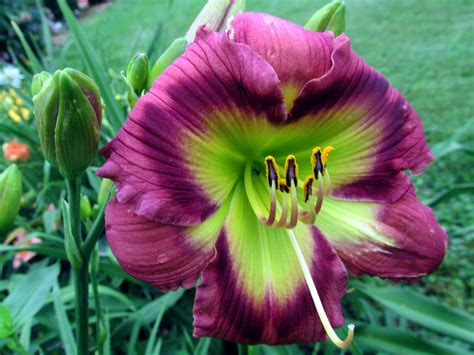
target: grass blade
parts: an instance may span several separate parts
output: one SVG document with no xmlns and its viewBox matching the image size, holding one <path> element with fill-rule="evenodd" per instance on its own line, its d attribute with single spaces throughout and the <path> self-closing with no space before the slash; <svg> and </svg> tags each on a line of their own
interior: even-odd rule
<svg viewBox="0 0 474 355">
<path fill-rule="evenodd" d="M 25 51 L 30 62 L 30 66 L 33 71 L 33 72 L 38 73 L 42 71 L 42 66 L 40 62 L 34 53 L 32 49 L 27 41 L 24 36 L 23 33 L 16 23 L 16 22 L 12 20 L 11 23 L 13 29 L 19 38 L 22 45 Z"/>
<path fill-rule="evenodd" d="M 59 333 L 66 352 L 66 354 L 76 354 L 76 346 L 70 322 L 69 322 L 61 296 L 58 285 L 56 283 L 53 288 L 53 301 L 55 313 L 58 324 Z"/>
<path fill-rule="evenodd" d="M 454 185 L 450 188 L 443 191 L 429 201 L 427 203 L 428 206 L 433 207 L 439 204 L 457 196 L 464 193 L 473 193 L 474 191 L 474 183 L 466 183 L 464 184 L 460 184 Z"/>
</svg>

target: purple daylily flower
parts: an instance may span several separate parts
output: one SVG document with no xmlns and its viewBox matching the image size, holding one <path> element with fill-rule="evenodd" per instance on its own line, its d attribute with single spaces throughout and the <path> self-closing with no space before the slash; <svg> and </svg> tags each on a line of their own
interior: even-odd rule
<svg viewBox="0 0 474 355">
<path fill-rule="evenodd" d="M 341 306 L 347 283 L 346 269 L 354 275 L 368 274 L 392 280 L 414 280 L 435 270 L 446 253 L 447 237 L 431 210 L 419 202 L 405 170 L 421 173 L 434 158 L 423 135 L 422 123 L 409 103 L 378 73 L 352 51 L 348 36 L 308 31 L 293 23 L 264 14 L 246 13 L 235 15 L 227 33 L 218 33 L 202 28 L 198 31 L 195 42 L 158 78 L 149 92 L 139 100 L 120 132 L 102 151 L 107 160 L 97 174 L 113 180 L 118 189 L 115 199 L 109 203 L 106 212 L 107 237 L 113 252 L 124 269 L 134 277 L 153 284 L 162 291 L 193 287 L 201 274 L 194 307 L 194 335 L 222 338 L 236 342 L 277 344 L 326 340 L 327 333 L 338 346 L 348 346 L 330 332 L 344 323 Z"/>
</svg>

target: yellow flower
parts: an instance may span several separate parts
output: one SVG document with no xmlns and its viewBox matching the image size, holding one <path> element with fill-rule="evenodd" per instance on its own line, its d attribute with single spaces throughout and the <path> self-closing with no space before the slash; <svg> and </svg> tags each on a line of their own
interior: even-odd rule
<svg viewBox="0 0 474 355">
<path fill-rule="evenodd" d="M 8 90 L 9 95 L 15 98 L 16 98 L 18 97 L 16 93 L 16 91 L 11 88 L 9 89 Z"/>
<path fill-rule="evenodd" d="M 18 106 L 23 106 L 24 102 L 21 98 L 17 97 L 15 101 Z"/>
<path fill-rule="evenodd" d="M 30 111 L 26 108 L 23 107 L 21 108 L 20 109 L 21 114 L 25 120 L 28 120 L 30 117 Z"/>
<path fill-rule="evenodd" d="M 21 117 L 12 109 L 11 108 L 8 112 L 8 114 L 13 121 L 18 123 L 19 122 L 21 121 Z"/>
</svg>

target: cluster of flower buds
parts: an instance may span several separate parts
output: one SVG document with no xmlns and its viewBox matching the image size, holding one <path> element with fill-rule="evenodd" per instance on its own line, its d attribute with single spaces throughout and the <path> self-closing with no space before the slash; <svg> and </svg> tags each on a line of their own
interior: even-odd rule
<svg viewBox="0 0 474 355">
<path fill-rule="evenodd" d="M 65 178 L 73 178 L 79 176 L 96 158 L 100 134 L 102 115 L 102 105 L 98 87 L 92 79 L 77 70 L 69 68 L 62 70 L 58 70 L 52 75 L 44 71 L 34 76 L 32 84 L 32 90 L 36 124 L 39 135 L 42 150 L 47 161 L 53 165 L 58 166 L 61 173 Z"/>
</svg>

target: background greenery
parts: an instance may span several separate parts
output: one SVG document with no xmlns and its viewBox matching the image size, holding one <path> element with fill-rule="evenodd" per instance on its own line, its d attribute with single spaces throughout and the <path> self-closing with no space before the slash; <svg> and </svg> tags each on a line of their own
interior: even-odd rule
<svg viewBox="0 0 474 355">
<path fill-rule="evenodd" d="M 371 65 L 381 72 L 408 98 L 423 120 L 427 137 L 438 159 L 421 176 L 413 178 L 420 198 L 432 206 L 440 222 L 449 231 L 450 241 L 448 254 L 440 269 L 416 285 L 391 287 L 387 281 L 365 278 L 361 282 L 352 281 L 353 292 L 346 297 L 345 314 L 356 322 L 356 345 L 350 352 L 367 351 L 393 353 L 421 351 L 435 353 L 464 353 L 472 350 L 474 329 L 472 325 L 474 309 L 474 196 L 474 116 L 474 3 L 468 0 L 347 0 L 346 33 L 350 36 L 355 50 Z M 105 352 L 152 353 L 158 349 L 163 352 L 198 353 L 233 351 L 261 353 L 334 352 L 332 345 L 306 345 L 271 348 L 264 346 L 246 348 L 216 340 L 196 340 L 191 338 L 193 290 L 160 295 L 151 287 L 130 278 L 122 272 L 102 239 L 98 274 L 99 291 L 104 311 L 99 348 Z M 177 37 L 182 36 L 205 2 L 193 0 L 155 1 L 118 0 L 104 8 L 86 13 L 81 25 L 104 71 L 103 75 L 122 106 L 124 89 L 120 79 L 120 71 L 125 70 L 129 59 L 137 51 L 148 52 L 152 62 Z M 1 257 L 3 278 L 0 289 L 10 292 L 3 303 L 10 307 L 17 331 L 9 338 L 32 352 L 40 351 L 60 353 L 74 342 L 67 317 L 72 320 L 72 295 L 66 263 L 55 264 L 53 260 L 64 258 L 61 244 L 45 237 L 44 248 L 33 267 L 23 267 L 20 273 L 12 271 L 9 264 L 14 252 L 11 247 L 5 247 Z M 37 220 L 33 226 L 39 231 L 56 237 L 60 235 L 52 224 L 61 214 L 47 214 L 46 205 L 51 203 L 58 207 L 58 199 L 62 192 L 62 183 L 53 169 L 46 185 L 42 167 L 37 161 L 21 166 L 28 188 L 39 194 L 32 208 L 23 210 L 18 225 Z M 315 10 L 325 4 L 325 0 L 247 0 L 247 11 L 264 11 L 304 25 Z M 83 48 L 77 47 L 77 34 L 61 39 L 55 49 L 53 67 L 71 66 L 91 73 Z M 43 280 L 34 293 L 39 298 L 33 306 L 18 285 L 31 283 L 39 279 Z M 91 170 L 84 182 L 85 190 L 94 204 L 99 181 Z M 0 142 L 21 134 L 10 124 L 1 124 L 7 119 L 0 116 Z M 26 143 L 35 144 L 34 131 L 25 125 Z M 450 306 L 463 312 L 458 313 L 441 305 Z M 23 308 L 17 308 L 18 300 L 24 300 Z M 91 311 L 91 324 L 98 321 Z"/>
</svg>

